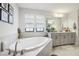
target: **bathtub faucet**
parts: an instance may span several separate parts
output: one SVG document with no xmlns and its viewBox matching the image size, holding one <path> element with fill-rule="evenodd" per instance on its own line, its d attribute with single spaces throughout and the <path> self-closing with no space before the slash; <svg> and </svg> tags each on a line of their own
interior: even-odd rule
<svg viewBox="0 0 79 59">
<path fill-rule="evenodd" d="M 15 45 L 15 50 L 13 56 L 16 56 L 17 52 L 17 48 L 18 40 Z"/>
</svg>

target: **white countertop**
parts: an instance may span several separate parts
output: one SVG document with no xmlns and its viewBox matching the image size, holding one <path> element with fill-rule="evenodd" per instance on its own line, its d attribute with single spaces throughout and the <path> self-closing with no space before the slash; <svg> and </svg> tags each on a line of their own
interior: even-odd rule
<svg viewBox="0 0 79 59">
<path fill-rule="evenodd" d="M 49 32 L 52 33 L 77 33 L 75 32 Z"/>
</svg>

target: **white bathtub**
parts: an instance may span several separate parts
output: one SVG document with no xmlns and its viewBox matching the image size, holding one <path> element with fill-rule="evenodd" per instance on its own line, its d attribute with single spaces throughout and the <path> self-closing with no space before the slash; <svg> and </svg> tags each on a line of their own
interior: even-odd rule
<svg viewBox="0 0 79 59">
<path fill-rule="evenodd" d="M 26 38 L 18 40 L 17 51 L 18 52 L 22 50 L 31 51 L 34 49 L 37 49 L 43 46 L 48 43 L 51 39 L 46 37 L 33 37 L 31 38 Z M 9 49 L 11 50 L 9 51 L 15 51 L 15 44 L 17 43 L 12 43 L 14 44 L 10 45 Z"/>
</svg>

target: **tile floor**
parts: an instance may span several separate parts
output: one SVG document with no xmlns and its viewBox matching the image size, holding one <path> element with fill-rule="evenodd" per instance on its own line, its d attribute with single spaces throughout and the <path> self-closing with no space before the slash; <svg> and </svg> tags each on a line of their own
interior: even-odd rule
<svg viewBox="0 0 79 59">
<path fill-rule="evenodd" d="M 59 56 L 79 56 L 79 46 L 71 45 L 64 45 L 66 46 L 62 46 L 54 47 L 53 52 L 53 54 L 55 54 Z"/>
</svg>

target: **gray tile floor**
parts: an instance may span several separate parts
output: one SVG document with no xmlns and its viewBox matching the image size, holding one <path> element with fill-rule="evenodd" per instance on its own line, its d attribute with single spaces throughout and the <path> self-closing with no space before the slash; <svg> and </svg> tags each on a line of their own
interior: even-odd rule
<svg viewBox="0 0 79 59">
<path fill-rule="evenodd" d="M 52 53 L 57 55 L 60 56 L 79 56 L 79 46 L 71 45 L 66 45 L 64 46 L 59 46 L 54 48 Z"/>
</svg>

